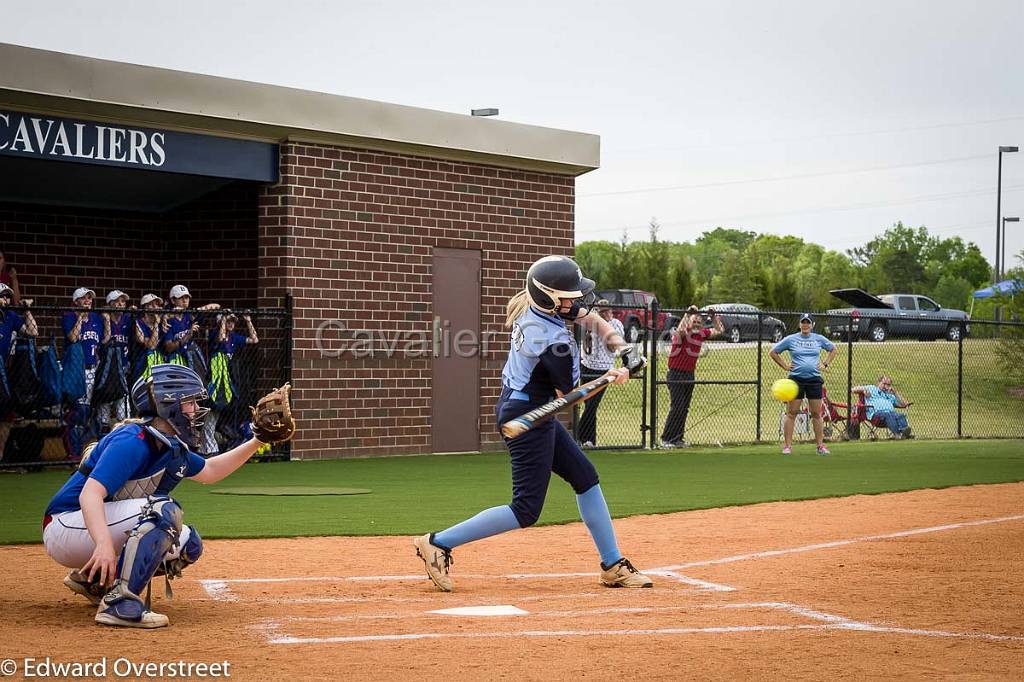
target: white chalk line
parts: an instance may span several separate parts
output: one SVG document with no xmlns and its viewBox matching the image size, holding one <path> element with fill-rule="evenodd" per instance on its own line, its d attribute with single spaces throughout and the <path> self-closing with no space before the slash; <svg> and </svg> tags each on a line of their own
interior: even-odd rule
<svg viewBox="0 0 1024 682">
<path fill-rule="evenodd" d="M 1024 641 L 1024 637 L 995 635 L 984 633 L 965 633 L 872 626 L 868 625 L 862 627 L 843 624 L 798 624 L 794 625 L 764 625 L 713 627 L 634 629 L 622 630 L 575 630 L 444 633 L 418 633 L 329 637 L 303 637 L 281 636 L 269 638 L 266 643 L 279 645 L 298 644 L 321 644 L 433 639 L 498 638 L 561 637 L 612 636 L 640 636 L 743 633 L 769 631 L 820 630 L 857 630 L 871 632 L 901 634 L 934 637 L 983 639 L 997 641 Z"/>
<path fill-rule="evenodd" d="M 439 592 L 436 596 L 408 597 L 375 596 L 359 597 L 267 597 L 256 600 L 251 600 L 247 603 L 260 604 L 337 604 L 386 602 L 391 603 L 425 603 L 436 604 L 441 596 Z M 559 599 L 579 599 L 584 598 L 607 597 L 607 590 L 600 593 L 593 592 L 562 594 L 552 594 L 515 597 L 515 601 L 520 602 L 547 601 Z M 475 605 L 482 606 L 499 604 L 510 599 L 506 597 L 479 597 L 484 601 L 464 605 Z"/>
<path fill-rule="evenodd" d="M 611 607 L 581 610 L 554 610 L 530 611 L 519 614 L 513 614 L 507 617 L 521 618 L 526 617 L 567 617 L 620 614 L 668 613 L 698 609 L 720 609 L 727 608 L 725 605 L 689 605 L 685 606 L 651 607 Z M 343 622 L 365 620 L 410 620 L 420 618 L 429 618 L 450 620 L 451 616 L 432 611 L 384 614 L 368 614 L 317 616 L 281 616 L 261 621 L 265 625 L 278 625 L 287 622 Z M 771 604 L 744 604 L 742 605 L 728 605 L 728 608 L 750 607 L 762 606 L 768 608 Z M 474 616 L 457 616 L 462 619 Z"/>
<path fill-rule="evenodd" d="M 681 569 L 714 565 L 807 552 L 844 546 L 861 542 L 884 540 L 990 524 L 1024 520 L 1024 514 L 933 526 L 807 545 L 790 548 L 757 552 L 715 559 L 683 563 L 647 570 L 650 574 L 663 575 L 692 586 L 715 591 L 734 591 L 728 586 L 697 580 L 677 573 Z M 231 590 L 229 583 L 341 582 L 356 581 L 423 581 L 424 575 L 373 575 L 369 576 L 344 576 L 208 579 L 200 581 L 209 596 L 217 601 L 239 601 L 239 597 Z M 565 573 L 522 573 L 491 576 L 474 574 L 460 575 L 458 579 L 545 579 L 575 577 L 591 577 L 599 574 L 587 572 L 569 572 Z M 320 598 L 330 603 L 345 598 Z M 310 603 L 297 600 L 284 600 L 296 603 Z"/>
<path fill-rule="evenodd" d="M 543 617 L 574 617 L 619 614 L 662 613 L 683 611 L 691 609 L 775 609 L 806 617 L 819 622 L 814 624 L 720 626 L 672 628 L 569 630 L 549 630 L 445 633 L 430 632 L 321 637 L 298 637 L 279 633 L 284 622 L 347 622 L 359 620 L 407 620 L 417 617 L 437 617 L 441 614 L 395 614 L 315 617 L 297 616 L 272 619 L 252 627 L 265 633 L 269 644 L 315 644 L 371 642 L 427 639 L 545 637 L 624 636 L 651 635 L 725 634 L 766 631 L 821 630 L 842 630 L 946 638 L 958 638 L 1003 641 L 1024 642 L 1024 636 L 972 632 L 968 633 L 884 626 L 858 621 L 785 602 L 752 602 L 717 605 L 692 605 L 684 607 L 633 607 L 531 612 L 509 616 L 516 619 Z"/>
<path fill-rule="evenodd" d="M 956 523 L 901 531 L 890 533 L 852 538 L 783 549 L 758 552 L 715 559 L 691 562 L 664 567 L 658 570 L 667 571 L 674 571 L 689 568 L 723 564 L 754 559 L 765 558 L 832 548 L 863 542 L 898 538 L 916 535 L 990 524 L 1024 520 L 1024 515 L 1017 515 Z"/>
</svg>

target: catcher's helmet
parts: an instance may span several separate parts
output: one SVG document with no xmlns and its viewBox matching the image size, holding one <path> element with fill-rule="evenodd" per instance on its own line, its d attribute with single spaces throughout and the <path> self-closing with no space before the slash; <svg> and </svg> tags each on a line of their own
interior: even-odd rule
<svg viewBox="0 0 1024 682">
<path fill-rule="evenodd" d="M 584 277 L 579 267 L 572 259 L 562 256 L 549 256 L 540 259 L 531 266 L 527 274 L 527 291 L 531 302 L 535 307 L 550 313 L 554 313 L 560 304 L 559 299 L 577 299 L 579 303 L 592 292 L 595 286 L 594 281 Z M 574 304 L 574 310 L 567 314 L 572 316 L 567 319 L 575 319 L 579 306 Z"/>
<path fill-rule="evenodd" d="M 191 368 L 174 364 L 159 364 L 152 367 L 150 376 L 138 379 L 132 387 L 131 398 L 135 408 L 141 417 L 160 417 L 170 423 L 179 439 L 191 448 L 197 447 L 199 435 L 209 408 L 198 406 L 191 415 L 186 415 L 182 409 L 182 403 L 191 400 L 199 401 L 207 399 L 207 392 L 200 378 Z"/>
</svg>

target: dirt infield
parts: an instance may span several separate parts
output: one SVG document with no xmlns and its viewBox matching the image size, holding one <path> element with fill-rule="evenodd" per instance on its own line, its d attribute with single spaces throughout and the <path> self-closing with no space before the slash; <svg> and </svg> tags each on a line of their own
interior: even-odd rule
<svg viewBox="0 0 1024 682">
<path fill-rule="evenodd" d="M 977 679 L 1018 678 L 1024 662 L 1024 484 L 1006 484 L 802 502 L 778 503 L 616 520 L 623 551 L 644 569 L 654 569 L 656 584 L 652 590 L 608 590 L 597 586 L 595 553 L 583 525 L 537 528 L 486 540 L 455 552 L 455 593 L 437 593 L 423 576 L 408 538 L 325 538 L 208 542 L 205 556 L 177 582 L 171 603 L 162 597 L 162 581 L 154 583 L 155 609 L 169 615 L 172 627 L 154 631 L 124 631 L 92 625 L 92 607 L 60 585 L 63 572 L 36 546 L 0 547 L 0 612 L 4 623 L 0 658 L 48 657 L 65 662 L 125 656 L 135 661 L 231 662 L 232 679 L 310 678 L 399 679 L 650 679 L 779 677 L 834 678 L 958 676 Z M 430 612 L 469 606 L 502 606 L 504 615 L 457 615 Z"/>
</svg>

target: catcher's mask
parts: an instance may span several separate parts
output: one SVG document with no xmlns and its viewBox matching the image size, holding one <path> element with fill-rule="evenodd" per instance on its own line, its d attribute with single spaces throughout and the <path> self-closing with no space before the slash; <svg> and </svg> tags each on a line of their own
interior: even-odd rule
<svg viewBox="0 0 1024 682">
<path fill-rule="evenodd" d="M 527 274 L 527 290 L 530 301 L 537 308 L 549 313 L 553 313 L 566 320 L 576 320 L 583 308 L 592 305 L 595 282 L 584 277 L 579 267 L 572 259 L 562 256 L 548 256 L 536 261 L 530 268 Z M 561 312 L 560 307 L 560 299 L 572 299 L 572 308 L 567 312 Z"/>
<path fill-rule="evenodd" d="M 197 403 L 207 399 L 207 393 L 200 378 L 191 368 L 173 364 L 159 364 L 152 367 L 151 376 L 138 379 L 132 387 L 131 398 L 136 410 L 141 417 L 159 417 L 170 423 L 179 439 L 190 448 L 198 447 L 200 433 L 206 416 L 210 410 Z M 182 406 L 187 401 L 196 401 L 196 406 L 190 415 L 186 413 Z"/>
</svg>

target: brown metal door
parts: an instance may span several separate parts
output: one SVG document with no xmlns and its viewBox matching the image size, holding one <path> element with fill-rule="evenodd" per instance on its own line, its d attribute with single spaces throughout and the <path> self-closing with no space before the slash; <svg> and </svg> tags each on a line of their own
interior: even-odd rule
<svg viewBox="0 0 1024 682">
<path fill-rule="evenodd" d="M 432 452 L 479 452 L 480 377 L 479 339 L 480 333 L 480 283 L 481 255 L 479 251 L 435 248 L 433 254 L 433 275 L 432 279 L 434 352 L 432 374 Z"/>
</svg>

